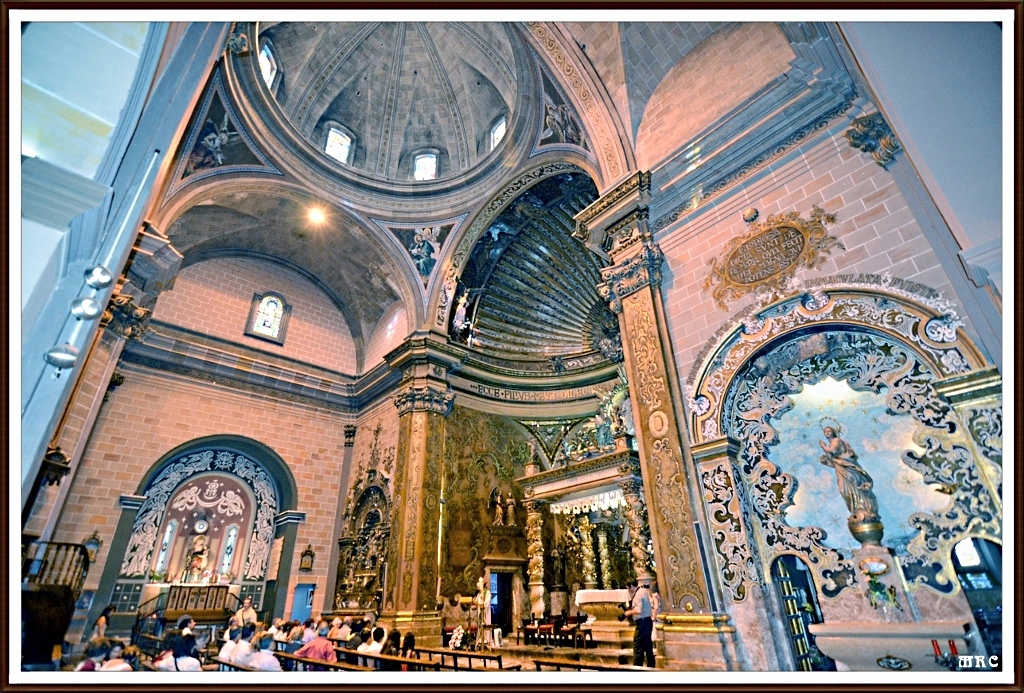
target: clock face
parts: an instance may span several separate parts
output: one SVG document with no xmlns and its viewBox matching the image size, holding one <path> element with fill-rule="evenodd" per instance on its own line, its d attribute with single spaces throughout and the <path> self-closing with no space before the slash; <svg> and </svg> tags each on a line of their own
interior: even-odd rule
<svg viewBox="0 0 1024 693">
<path fill-rule="evenodd" d="M 198 520 L 195 525 L 195 531 L 200 534 L 204 533 L 208 530 L 209 526 L 206 520 Z"/>
</svg>

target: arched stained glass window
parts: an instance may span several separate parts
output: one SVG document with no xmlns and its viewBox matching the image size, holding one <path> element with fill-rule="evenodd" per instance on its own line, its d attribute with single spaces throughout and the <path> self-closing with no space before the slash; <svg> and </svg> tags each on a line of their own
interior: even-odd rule
<svg viewBox="0 0 1024 693">
<path fill-rule="evenodd" d="M 254 296 L 253 302 L 246 331 L 247 335 L 283 344 L 285 336 L 287 321 L 291 308 L 286 302 L 283 297 L 275 293 L 268 293 Z"/>
<path fill-rule="evenodd" d="M 437 178 L 437 154 L 433 152 L 428 152 L 415 155 L 414 161 L 414 179 L 418 181 L 431 180 Z"/>
<path fill-rule="evenodd" d="M 166 569 L 171 546 L 178 524 L 176 520 L 172 520 L 168 524 L 164 533 L 154 572 L 158 574 L 163 574 Z"/>
<path fill-rule="evenodd" d="M 239 531 L 238 526 L 234 524 L 228 527 L 225 536 L 225 542 L 221 560 L 218 571 L 218 575 L 225 575 L 230 574 Z"/>
<path fill-rule="evenodd" d="M 332 126 L 329 130 L 325 145 L 325 152 L 333 158 L 343 163 L 348 163 L 350 157 L 352 141 L 352 137 L 340 129 Z"/>
<path fill-rule="evenodd" d="M 272 88 L 277 72 L 276 61 L 270 46 L 268 43 L 264 43 L 258 55 L 258 59 L 262 77 L 268 88 Z"/>
<path fill-rule="evenodd" d="M 507 121 L 505 117 L 501 117 L 492 127 L 490 133 L 490 147 L 492 151 L 502 140 L 505 134 L 507 125 Z"/>
</svg>

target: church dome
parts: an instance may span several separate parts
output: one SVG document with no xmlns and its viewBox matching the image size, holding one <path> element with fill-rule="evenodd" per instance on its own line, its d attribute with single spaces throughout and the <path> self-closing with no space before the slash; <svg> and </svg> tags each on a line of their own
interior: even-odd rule
<svg viewBox="0 0 1024 693">
<path fill-rule="evenodd" d="M 262 74 L 287 120 L 330 162 L 379 179 L 400 182 L 453 178 L 473 169 L 501 146 L 505 130 L 511 126 L 518 88 L 517 64 L 511 28 L 503 24 L 442 23 L 308 23 L 261 23 L 258 29 Z"/>
</svg>

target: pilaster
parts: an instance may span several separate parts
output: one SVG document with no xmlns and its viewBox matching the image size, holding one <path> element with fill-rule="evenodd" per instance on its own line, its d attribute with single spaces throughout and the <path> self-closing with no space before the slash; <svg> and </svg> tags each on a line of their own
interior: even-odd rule
<svg viewBox="0 0 1024 693">
<path fill-rule="evenodd" d="M 455 400 L 447 381 L 447 374 L 454 365 L 450 357 L 435 348 L 436 337 L 432 335 L 415 335 L 387 357 L 390 365 L 402 371 L 403 379 L 392 400 L 399 412 L 399 442 L 396 463 L 396 485 L 392 511 L 392 549 L 389 554 L 384 606 L 388 618 L 415 627 L 418 641 L 423 637 L 427 645 L 440 644 L 440 620 L 437 609 L 438 569 L 438 550 L 442 489 L 444 422 Z"/>
<path fill-rule="evenodd" d="M 764 591 L 758 569 L 760 564 L 754 532 L 743 512 L 738 470 L 739 441 L 727 437 L 705 442 L 692 448 L 693 459 L 701 482 L 711 538 L 710 554 L 714 557 L 715 568 L 710 572 L 718 577 L 721 597 L 736 629 L 737 653 L 742 668 L 758 671 L 786 669 L 772 641 L 785 643 L 787 635 L 780 626 L 779 620 L 771 617 L 773 610 Z M 764 637 L 768 633 L 773 633 L 773 638 Z"/>
<path fill-rule="evenodd" d="M 601 270 L 603 282 L 596 288 L 618 317 L 641 463 L 641 470 L 664 614 L 713 614 L 717 607 L 704 557 L 706 549 L 702 533 L 697 481 L 686 463 L 687 449 L 678 423 L 685 420 L 660 288 L 663 256 L 648 227 L 648 204 L 650 200 L 650 174 L 640 171 L 578 214 L 576 238 L 586 239 L 588 246 L 607 254 L 613 264 Z M 674 665 L 685 666 L 697 652 L 688 648 L 689 639 L 684 631 L 668 630 L 660 644 Z M 734 668 L 738 665 L 721 640 L 714 657 L 702 649 L 701 658 L 710 665 Z"/>
</svg>

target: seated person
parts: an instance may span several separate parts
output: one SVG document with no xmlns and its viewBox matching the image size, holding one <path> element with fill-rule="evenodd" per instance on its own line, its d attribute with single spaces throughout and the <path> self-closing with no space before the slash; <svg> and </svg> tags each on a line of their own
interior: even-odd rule
<svg viewBox="0 0 1024 693">
<path fill-rule="evenodd" d="M 101 638 L 97 637 L 89 641 L 85 649 L 85 658 L 75 669 L 75 671 L 98 671 L 110 652 L 110 641 L 105 638 Z"/>
<path fill-rule="evenodd" d="M 221 647 L 217 655 L 218 658 L 227 661 L 233 661 L 233 652 L 236 647 L 240 639 L 242 630 L 239 626 L 234 626 L 228 633 L 228 640 Z"/>
<path fill-rule="evenodd" d="M 173 640 L 171 656 L 159 658 L 159 662 L 154 659 L 154 668 L 165 671 L 200 671 L 204 669 L 199 660 L 199 651 L 208 644 L 209 633 L 202 633 L 198 636 L 191 634 L 183 636 L 179 635 Z"/>
<path fill-rule="evenodd" d="M 317 637 L 317 632 L 316 621 L 312 618 L 308 618 L 304 623 L 304 628 L 301 640 L 303 646 Z"/>
<path fill-rule="evenodd" d="M 240 637 L 231 653 L 231 661 L 246 666 L 253 653 L 253 649 L 251 640 L 256 631 L 256 625 L 250 622 L 245 624 L 241 630 Z"/>
<path fill-rule="evenodd" d="M 381 627 L 377 627 L 372 632 L 372 639 L 366 651 L 367 653 L 374 654 L 380 653 L 383 648 L 386 635 L 385 629 Z"/>
<path fill-rule="evenodd" d="M 355 650 L 358 652 L 367 652 L 371 642 L 371 630 L 363 628 L 359 635 L 360 643 Z"/>
<path fill-rule="evenodd" d="M 257 669 L 264 671 L 281 671 L 282 669 L 280 662 L 274 654 L 274 649 L 275 645 L 274 636 L 268 632 L 260 633 L 259 642 L 259 650 L 253 653 L 247 664 L 250 668 Z"/>
<path fill-rule="evenodd" d="M 332 627 L 328 637 L 330 640 L 346 641 L 351 630 L 351 626 L 352 620 L 351 616 L 347 616 L 343 619 L 336 617 L 332 622 Z"/>
<path fill-rule="evenodd" d="M 402 656 L 400 632 L 396 630 L 389 633 L 384 644 L 381 649 L 380 654 L 394 656 Z M 386 671 L 396 671 L 401 670 L 401 664 L 393 662 L 381 662 L 379 668 Z"/>
<path fill-rule="evenodd" d="M 110 650 L 107 658 L 98 669 L 104 671 L 133 671 L 133 665 L 123 657 L 125 648 L 122 641 L 115 639 L 109 639 L 110 645 Z"/>
<path fill-rule="evenodd" d="M 317 634 L 315 638 L 301 647 L 295 654 L 296 656 L 330 662 L 337 661 L 333 643 L 327 637 L 330 630 L 329 624 L 325 621 L 321 621 L 317 630 Z"/>
<path fill-rule="evenodd" d="M 241 628 L 241 623 L 237 617 L 233 616 L 229 619 L 227 626 L 224 631 L 222 638 L 223 643 L 233 639 L 230 635 L 230 631 L 234 628 Z"/>
<path fill-rule="evenodd" d="M 294 653 L 302 646 L 305 629 L 302 623 L 298 622 L 293 622 L 294 624 L 289 634 L 285 651 L 289 653 Z"/>
</svg>

